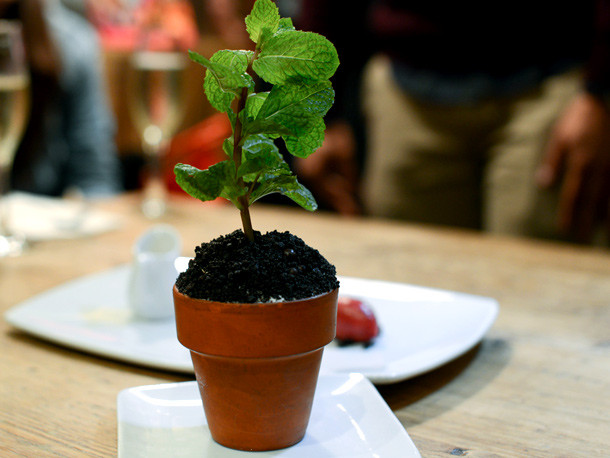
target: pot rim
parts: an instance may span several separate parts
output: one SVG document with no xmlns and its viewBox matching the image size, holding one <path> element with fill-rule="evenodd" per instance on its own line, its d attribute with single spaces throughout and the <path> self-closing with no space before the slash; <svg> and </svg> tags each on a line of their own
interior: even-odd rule
<svg viewBox="0 0 610 458">
<path fill-rule="evenodd" d="M 325 346 L 334 339 L 336 330 L 337 303 L 339 288 L 326 293 L 301 300 L 282 302 L 258 303 L 226 303 L 192 298 L 177 291 L 174 286 L 174 296 L 177 336 L 182 345 L 199 353 L 219 356 L 242 357 L 273 357 L 304 353 Z"/>
<path fill-rule="evenodd" d="M 230 306 L 234 306 L 238 305 L 243 306 L 257 306 L 269 304 L 286 304 L 297 303 L 316 299 L 333 293 L 339 289 L 339 287 L 329 291 L 313 296 L 309 296 L 304 298 L 291 300 L 279 300 L 263 302 L 232 302 L 212 300 L 208 299 L 194 298 L 186 294 L 180 292 L 174 283 L 173 287 L 175 294 L 188 298 L 190 300 L 199 302 L 204 303 L 208 303 L 225 304 Z"/>
</svg>

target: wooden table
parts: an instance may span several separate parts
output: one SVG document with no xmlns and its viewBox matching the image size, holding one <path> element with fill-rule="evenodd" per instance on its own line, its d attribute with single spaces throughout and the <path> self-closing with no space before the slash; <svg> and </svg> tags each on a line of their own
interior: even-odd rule
<svg viewBox="0 0 610 458">
<path fill-rule="evenodd" d="M 295 209 L 280 209 L 261 206 L 253 207 L 253 220 L 256 230 L 289 230 L 320 250 L 337 268 L 338 274 L 410 283 L 494 297 L 502 307 L 496 323 L 480 345 L 458 359 L 430 373 L 399 383 L 377 387 L 424 456 L 607 456 L 610 452 L 610 253 L 604 251 L 478 235 L 474 233 L 432 229 L 389 222 L 343 218 Z M 117 448 L 116 395 L 121 389 L 139 385 L 188 380 L 187 376 L 142 368 L 73 351 L 29 336 L 1 322 L 0 366 L 0 456 L 114 456 Z M 28 298 L 76 277 L 128 263 L 133 240 L 152 224 L 139 215 L 137 196 L 128 195 L 102 205 L 125 216 L 124 228 L 97 237 L 36 243 L 24 256 L 0 260 L 0 308 L 2 312 Z M 179 199 L 172 202 L 171 213 L 163 220 L 179 228 L 185 243 L 184 255 L 191 255 L 193 246 L 240 227 L 237 211 L 221 205 L 201 205 L 195 201 Z"/>
</svg>

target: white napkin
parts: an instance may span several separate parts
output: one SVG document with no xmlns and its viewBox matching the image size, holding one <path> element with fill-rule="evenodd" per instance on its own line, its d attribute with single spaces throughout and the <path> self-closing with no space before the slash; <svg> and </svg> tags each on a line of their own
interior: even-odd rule
<svg viewBox="0 0 610 458">
<path fill-rule="evenodd" d="M 13 192 L 4 197 L 3 203 L 7 218 L 7 225 L 11 232 L 24 235 L 30 241 L 34 241 L 75 238 L 93 235 L 117 229 L 121 226 L 122 221 L 120 216 L 93 208 L 95 203 L 82 199 L 78 200 L 54 198 L 19 192 Z"/>
</svg>

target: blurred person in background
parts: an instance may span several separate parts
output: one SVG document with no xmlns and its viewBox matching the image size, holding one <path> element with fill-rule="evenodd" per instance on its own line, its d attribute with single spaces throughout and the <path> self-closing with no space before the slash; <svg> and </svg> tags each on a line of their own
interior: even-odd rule
<svg viewBox="0 0 610 458">
<path fill-rule="evenodd" d="M 92 198 L 104 197 L 116 194 L 121 188 L 121 172 L 114 142 L 115 127 L 104 86 L 101 57 L 96 34 L 87 21 L 57 0 L 0 0 L 0 18 L 15 19 L 21 20 L 31 76 L 31 104 L 29 122 L 15 158 L 12 174 L 12 189 L 51 196 L 59 196 L 73 192 Z"/>
<path fill-rule="evenodd" d="M 589 242 L 603 222 L 610 235 L 610 110 L 610 2 L 606 0 L 556 3 L 548 1 L 495 4 L 378 0 L 358 0 L 347 7 L 339 2 L 301 0 L 296 25 L 325 35 L 337 46 L 341 63 L 333 84 L 338 96 L 328 121 L 325 143 L 315 155 L 296 163 L 299 176 L 326 205 L 344 214 L 365 214 L 433 224 L 481 229 L 497 233 Z M 358 163 L 364 163 L 359 177 Z"/>
</svg>

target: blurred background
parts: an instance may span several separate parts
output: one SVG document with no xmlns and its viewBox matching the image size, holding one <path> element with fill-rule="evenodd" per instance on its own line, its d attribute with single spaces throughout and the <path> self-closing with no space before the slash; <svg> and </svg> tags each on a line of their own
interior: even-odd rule
<svg viewBox="0 0 610 458">
<path fill-rule="evenodd" d="M 608 245 L 610 203 L 610 117 L 606 106 L 610 69 L 610 8 L 607 1 L 568 2 L 565 7 L 549 2 L 513 2 L 499 14 L 466 1 L 458 6 L 386 0 L 358 0 L 347 4 L 314 0 L 277 0 L 281 15 L 291 17 L 298 28 L 322 33 L 336 45 L 342 65 L 333 80 L 337 100 L 327 119 L 327 137 L 320 151 L 306 160 L 289 160 L 302 182 L 312 190 L 322 209 L 349 216 L 366 215 L 509 234 Z M 253 0 L 1 0 L 2 18 L 22 20 L 31 76 L 31 106 L 28 124 L 16 155 L 12 172 L 12 189 L 57 197 L 76 192 L 93 197 L 143 189 L 153 176 L 169 192 L 181 193 L 174 182 L 172 169 L 175 162 L 187 162 L 203 169 L 221 158 L 220 144 L 231 132 L 226 118 L 211 108 L 202 89 L 204 69 L 184 58 L 188 48 L 208 57 L 218 50 L 251 48 L 243 23 L 253 4 Z M 287 199 L 273 197 L 268 202 L 290 204 Z"/>
</svg>

